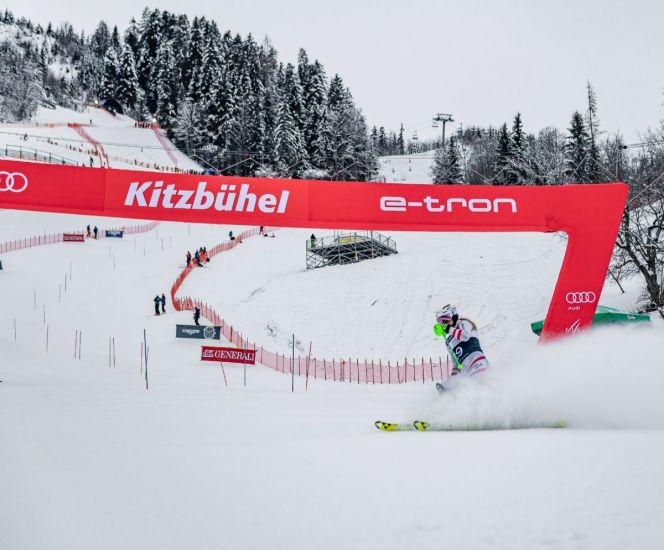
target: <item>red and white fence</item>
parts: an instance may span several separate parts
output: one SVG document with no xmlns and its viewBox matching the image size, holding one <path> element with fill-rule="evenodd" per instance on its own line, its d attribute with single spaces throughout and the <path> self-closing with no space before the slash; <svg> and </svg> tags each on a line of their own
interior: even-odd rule
<svg viewBox="0 0 664 550">
<path fill-rule="evenodd" d="M 81 231 L 67 232 L 36 236 L 9 241 L 4 243 L 0 243 L 0 254 L 24 249 L 44 245 L 64 242 L 63 234 L 85 234 Z M 157 221 L 152 221 L 146 224 L 131 226 L 125 226 L 117 228 L 105 228 L 108 229 L 116 229 L 124 231 L 125 234 L 137 234 L 146 232 L 155 228 L 161 222 Z M 98 235 L 98 239 L 104 238 L 104 233 L 105 229 L 100 229 Z"/>
<path fill-rule="evenodd" d="M 176 298 L 176 294 L 185 279 L 196 267 L 192 265 L 182 271 L 171 288 L 171 297 L 175 310 L 189 310 L 193 311 L 195 307 L 199 307 L 203 316 L 216 326 L 220 326 L 222 335 L 230 342 L 241 348 L 256 350 L 256 362 L 280 372 L 291 374 L 294 369 L 295 375 L 333 381 L 375 384 L 395 384 L 421 381 L 422 383 L 449 379 L 451 366 L 448 357 L 426 358 L 405 358 L 401 361 L 380 361 L 345 358 L 328 360 L 299 355 L 292 359 L 291 355 L 275 353 L 255 344 L 228 323 L 209 305 L 199 300 L 189 297 Z M 252 228 L 237 235 L 236 240 L 219 244 L 207 252 L 210 257 L 232 249 L 241 241 L 259 233 L 259 228 Z"/>
</svg>

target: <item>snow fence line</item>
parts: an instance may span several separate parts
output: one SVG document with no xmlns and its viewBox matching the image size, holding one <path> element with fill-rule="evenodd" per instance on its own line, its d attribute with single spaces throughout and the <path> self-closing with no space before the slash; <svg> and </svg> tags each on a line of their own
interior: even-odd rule
<svg viewBox="0 0 664 550">
<path fill-rule="evenodd" d="M 172 162 L 177 169 L 178 161 L 172 151 L 173 145 L 163 136 L 162 131 L 159 127 L 153 124 L 151 128 L 160 144 Z"/>
<path fill-rule="evenodd" d="M 53 234 L 36 236 L 0 243 L 0 254 L 19 250 L 39 246 L 63 242 L 63 233 L 57 233 Z M 146 224 L 131 226 L 124 226 L 117 228 L 108 228 L 99 230 L 98 239 L 104 238 L 105 230 L 121 230 L 126 234 L 137 234 L 146 232 L 156 228 L 160 221 L 152 221 Z M 78 230 L 70 232 L 64 232 L 64 234 L 74 234 L 85 235 L 83 231 Z"/>
<path fill-rule="evenodd" d="M 96 140 L 87 132 L 84 129 L 82 124 L 78 123 L 68 123 L 67 126 L 71 128 L 94 147 L 100 160 L 101 166 L 105 168 L 109 168 L 109 164 L 107 155 L 102 145 Z"/>
<path fill-rule="evenodd" d="M 352 382 L 372 384 L 398 384 L 408 382 L 431 382 L 450 379 L 449 358 L 435 360 L 422 358 L 420 360 L 404 358 L 403 362 L 363 360 L 347 358 L 328 360 L 298 355 L 294 359 L 289 355 L 272 352 L 252 342 L 226 321 L 210 306 L 200 300 L 189 297 L 176 297 L 177 292 L 186 278 L 197 267 L 192 264 L 181 272 L 171 288 L 171 300 L 176 311 L 193 310 L 197 306 L 201 311 L 201 315 L 214 325 L 221 327 L 221 334 L 231 343 L 242 349 L 252 349 L 256 351 L 256 362 L 279 372 L 304 376 L 312 378 L 341 382 Z M 231 250 L 245 239 L 258 234 L 261 230 L 256 227 L 238 234 L 234 240 L 218 244 L 207 252 L 209 257 Z M 276 228 L 265 228 L 271 231 Z"/>
</svg>

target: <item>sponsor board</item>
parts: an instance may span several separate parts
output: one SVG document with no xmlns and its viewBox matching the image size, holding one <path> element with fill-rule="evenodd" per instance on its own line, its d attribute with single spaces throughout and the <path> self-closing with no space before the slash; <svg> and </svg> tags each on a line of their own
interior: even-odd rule
<svg viewBox="0 0 664 550">
<path fill-rule="evenodd" d="M 85 240 L 84 234 L 63 233 L 63 242 L 84 242 Z"/>
<path fill-rule="evenodd" d="M 276 225 L 281 227 L 336 228 L 413 231 L 496 232 L 566 232 L 568 236 L 567 250 L 541 334 L 544 339 L 568 334 L 577 327 L 579 331 L 591 325 L 627 199 L 628 187 L 620 183 L 558 186 L 412 185 L 220 176 L 208 174 L 182 174 L 65 166 L 0 159 L 0 208 L 198 223 L 250 225 Z"/>
<path fill-rule="evenodd" d="M 105 237 L 110 238 L 123 238 L 123 235 L 124 231 L 122 230 L 105 230 Z"/>
<path fill-rule="evenodd" d="M 252 349 L 231 348 L 210 346 L 202 346 L 201 355 L 201 361 L 211 361 L 235 363 L 254 365 L 255 361 L 256 351 Z"/>
<path fill-rule="evenodd" d="M 7 192 L 20 193 L 26 190 L 28 186 L 28 181 L 27 176 L 19 172 L 0 171 L 0 192 Z"/>
<path fill-rule="evenodd" d="M 176 324 L 176 338 L 203 339 L 212 339 L 219 340 L 221 335 L 221 326 L 187 325 Z"/>
</svg>

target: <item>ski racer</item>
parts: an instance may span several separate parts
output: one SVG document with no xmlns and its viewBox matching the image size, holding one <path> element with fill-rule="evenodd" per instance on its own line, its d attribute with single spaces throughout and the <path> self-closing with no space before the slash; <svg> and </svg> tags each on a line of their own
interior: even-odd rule
<svg viewBox="0 0 664 550">
<path fill-rule="evenodd" d="M 454 365 L 451 376 L 472 376 L 487 369 L 490 365 L 480 345 L 477 328 L 474 322 L 466 318 L 460 318 L 457 309 L 454 305 L 447 304 L 436 313 L 436 323 L 434 327 L 434 333 L 445 338 L 446 347 Z"/>
</svg>

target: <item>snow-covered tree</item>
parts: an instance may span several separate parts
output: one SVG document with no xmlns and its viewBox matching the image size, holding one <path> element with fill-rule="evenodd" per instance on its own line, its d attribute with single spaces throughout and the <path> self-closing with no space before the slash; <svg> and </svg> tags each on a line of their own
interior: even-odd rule
<svg viewBox="0 0 664 550">
<path fill-rule="evenodd" d="M 463 175 L 460 156 L 456 137 L 453 136 L 449 139 L 446 151 L 441 148 L 436 149 L 432 166 L 431 173 L 432 181 L 437 184 L 458 184 L 463 183 Z"/>
<path fill-rule="evenodd" d="M 134 55 L 131 46 L 127 43 L 125 43 L 122 53 L 120 64 L 116 94 L 117 99 L 128 108 L 132 109 L 136 103 L 138 96 L 138 80 L 136 72 Z"/>
<path fill-rule="evenodd" d="M 160 125 L 167 129 L 171 128 L 174 124 L 178 105 L 176 71 L 176 66 L 171 42 L 167 41 L 160 44 L 157 54 L 156 65 L 157 69 L 154 79 L 154 84 L 156 91 L 156 97 L 157 101 L 155 115 Z"/>
<path fill-rule="evenodd" d="M 565 154 L 566 166 L 565 173 L 567 180 L 572 182 L 583 183 L 588 181 L 587 176 L 588 145 L 589 137 L 582 116 L 578 111 L 573 113 L 565 150 Z"/>
<path fill-rule="evenodd" d="M 115 96 L 119 78 L 120 70 L 120 64 L 115 50 L 113 47 L 109 47 L 104 58 L 104 70 L 99 93 L 102 99 L 114 98 Z"/>
</svg>

